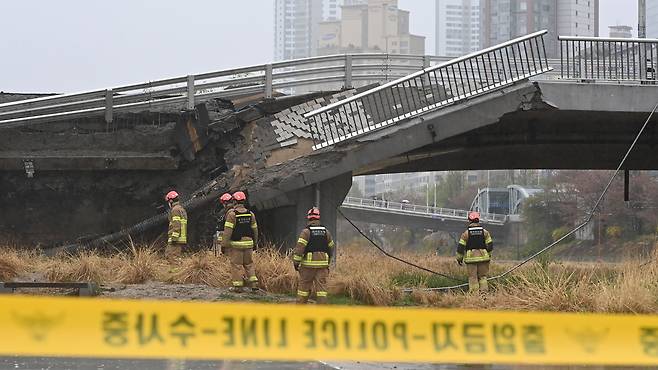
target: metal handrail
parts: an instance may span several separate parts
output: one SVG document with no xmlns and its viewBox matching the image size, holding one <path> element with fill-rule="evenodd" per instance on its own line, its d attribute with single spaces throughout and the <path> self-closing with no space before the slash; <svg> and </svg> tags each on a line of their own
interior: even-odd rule
<svg viewBox="0 0 658 370">
<path fill-rule="evenodd" d="M 416 204 L 367 199 L 354 197 L 346 197 L 342 204 L 345 206 L 352 206 L 364 209 L 373 209 L 390 211 L 393 213 L 400 213 L 420 215 L 430 217 L 436 216 L 444 218 L 450 218 L 455 220 L 466 221 L 469 210 L 463 210 L 429 206 L 417 205 Z M 481 220 L 485 223 L 498 224 L 503 225 L 507 220 L 507 215 L 491 213 L 481 213 Z"/>
<path fill-rule="evenodd" d="M 384 85 L 309 113 L 306 118 L 337 110 L 333 127 L 320 133 L 321 125 L 310 123 L 314 131 L 315 149 L 391 124 L 403 119 L 470 98 L 525 78 L 540 78 L 557 79 L 582 79 L 588 76 L 571 68 L 569 73 L 564 73 L 571 63 L 576 63 L 584 54 L 572 55 L 570 60 L 561 59 L 549 60 L 545 58 L 543 38 L 547 31 L 541 31 L 455 59 L 426 55 L 369 53 L 332 55 L 277 62 L 171 78 L 98 90 L 36 98 L 0 104 L 0 129 L 89 116 L 105 116 L 106 122 L 112 122 L 115 112 L 136 111 L 164 106 L 174 109 L 185 107 L 192 108 L 196 102 L 219 97 L 227 97 L 242 94 L 263 93 L 265 97 L 272 97 L 274 89 L 328 90 L 354 87 L 354 82 L 360 86 L 378 82 Z M 656 39 L 628 39 L 573 37 L 560 36 L 560 42 L 628 42 L 638 45 L 651 45 L 648 62 L 629 69 L 629 72 L 645 71 L 638 81 L 655 81 Z M 377 96 L 381 101 L 370 101 L 371 105 L 387 116 L 375 123 L 367 123 L 373 113 L 358 109 L 363 107 L 350 105 L 354 102 L 365 102 Z M 515 79 L 509 79 L 513 66 L 522 69 Z M 354 118 L 353 127 L 343 122 L 347 117 Z M 617 79 L 628 81 L 631 73 Z M 539 68 L 532 68 L 531 63 L 539 63 Z M 418 89 L 410 94 L 404 89 Z M 415 108 L 410 112 L 405 105 Z M 607 79 L 616 79 L 608 74 Z"/>
<path fill-rule="evenodd" d="M 635 82 L 656 84 L 658 80 L 658 39 L 619 38 L 581 37 L 559 36 L 560 48 L 560 58 L 561 64 L 560 77 L 565 80 L 594 81 Z"/>
<path fill-rule="evenodd" d="M 220 96 L 226 96 L 244 91 L 255 92 L 262 91 L 266 97 L 271 97 L 274 88 L 295 88 L 313 85 L 318 89 L 351 88 L 353 82 L 365 83 L 382 82 L 399 75 L 415 71 L 440 58 L 420 55 L 370 54 L 345 54 L 306 58 L 205 73 L 200 74 L 116 87 L 104 90 L 94 90 L 71 94 L 57 95 L 0 104 L 0 128 L 19 127 L 20 123 L 33 124 L 79 117 L 83 115 L 105 115 L 108 122 L 112 121 L 113 114 L 122 110 L 128 106 L 132 109 L 148 108 L 169 104 L 187 103 L 188 108 L 194 107 L 195 102 Z M 227 89 L 231 85 L 238 86 L 250 85 L 245 89 Z"/>
<path fill-rule="evenodd" d="M 558 36 L 558 41 L 592 41 L 601 42 L 599 41 L 606 42 L 624 42 L 647 43 L 657 43 L 658 39 L 644 38 L 622 38 L 600 37 L 574 36 Z"/>
<path fill-rule="evenodd" d="M 510 85 L 514 83 L 553 70 L 547 58 L 543 37 L 548 31 L 543 30 L 433 66 L 427 67 L 417 72 L 307 113 L 303 117 L 314 120 L 311 124 L 315 150 L 326 147 L 369 132 L 389 126 L 402 120 Z"/>
</svg>

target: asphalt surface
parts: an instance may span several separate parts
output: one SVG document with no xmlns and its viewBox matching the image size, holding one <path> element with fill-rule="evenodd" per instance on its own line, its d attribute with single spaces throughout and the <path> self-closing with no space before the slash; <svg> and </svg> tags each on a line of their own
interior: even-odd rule
<svg viewBox="0 0 658 370">
<path fill-rule="evenodd" d="M 145 370 L 259 370 L 331 370 L 336 368 L 318 362 L 309 363 L 291 362 L 269 362 L 237 361 L 192 361 L 170 360 L 147 360 L 113 359 L 51 358 L 17 357 L 0 357 L 0 369 L 25 370 L 85 370 L 89 369 L 104 370 L 134 369 Z"/>
<path fill-rule="evenodd" d="M 77 370 L 88 369 L 101 370 L 128 369 L 151 370 L 288 370 L 503 370 L 507 369 L 518 370 L 607 370 L 640 369 L 629 367 L 609 367 L 597 366 L 593 367 L 573 366 L 525 366 L 503 365 L 453 365 L 353 362 L 284 362 L 262 361 L 199 361 L 165 360 L 104 359 L 88 358 L 14 357 L 0 357 L 0 370 L 28 370 Z"/>
</svg>

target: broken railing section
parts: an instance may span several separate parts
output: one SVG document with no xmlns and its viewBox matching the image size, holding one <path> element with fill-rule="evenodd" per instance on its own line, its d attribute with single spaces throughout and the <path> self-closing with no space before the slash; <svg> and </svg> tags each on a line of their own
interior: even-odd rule
<svg viewBox="0 0 658 370">
<path fill-rule="evenodd" d="M 333 104 L 306 114 L 305 118 L 312 118 L 311 126 L 315 144 L 313 149 L 320 149 L 396 123 L 405 119 L 468 99 L 543 73 L 551 70 L 546 54 L 544 38 L 548 31 L 543 30 L 428 68 Z"/>
</svg>

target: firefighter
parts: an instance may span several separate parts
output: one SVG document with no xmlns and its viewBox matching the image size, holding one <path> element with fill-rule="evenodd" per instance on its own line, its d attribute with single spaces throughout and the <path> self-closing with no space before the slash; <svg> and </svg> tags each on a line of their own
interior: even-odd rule
<svg viewBox="0 0 658 370">
<path fill-rule="evenodd" d="M 165 199 L 170 209 L 169 216 L 168 235 L 167 246 L 165 249 L 165 256 L 169 259 L 173 259 L 181 256 L 182 252 L 187 249 L 187 214 L 185 210 L 179 202 L 179 194 L 175 191 L 171 191 L 166 194 Z"/>
<path fill-rule="evenodd" d="M 299 273 L 297 300 L 297 304 L 305 304 L 309 297 L 312 285 L 315 284 L 317 303 L 322 304 L 327 303 L 327 280 L 329 273 L 329 268 L 335 244 L 330 233 L 325 227 L 320 224 L 320 210 L 316 207 L 312 207 L 307 214 L 308 225 L 301 233 L 299 237 L 294 251 L 293 260 L 294 267 Z"/>
<path fill-rule="evenodd" d="M 458 244 L 456 259 L 461 266 L 464 262 L 467 267 L 469 278 L 469 292 L 475 292 L 479 291 L 484 292 L 488 291 L 488 287 L 487 276 L 493 248 L 493 241 L 490 233 L 479 224 L 480 216 L 479 212 L 470 212 L 468 216 L 468 229 L 462 234 Z"/>
<path fill-rule="evenodd" d="M 231 264 L 231 273 L 232 285 L 230 290 L 234 292 L 242 292 L 244 284 L 242 269 L 244 268 L 250 286 L 253 291 L 258 291 L 258 279 L 255 273 L 252 257 L 253 248 L 257 245 L 258 239 L 258 228 L 255 215 L 245 207 L 246 197 L 245 192 L 239 191 L 232 195 L 235 206 L 227 212 L 224 227 L 222 245 L 225 251 L 228 251 Z"/>
<path fill-rule="evenodd" d="M 220 216 L 218 221 L 217 230 L 215 237 L 215 242 L 213 248 L 216 257 L 219 253 L 226 253 L 222 247 L 223 243 L 222 242 L 223 239 L 224 225 L 226 218 L 227 213 L 233 206 L 233 196 L 229 193 L 225 193 L 220 196 L 219 201 L 223 208 L 222 208 Z"/>
</svg>

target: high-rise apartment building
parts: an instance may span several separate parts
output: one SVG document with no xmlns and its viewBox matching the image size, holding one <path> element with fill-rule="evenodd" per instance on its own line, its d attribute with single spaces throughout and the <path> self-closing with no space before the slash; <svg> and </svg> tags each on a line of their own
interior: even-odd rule
<svg viewBox="0 0 658 370">
<path fill-rule="evenodd" d="M 559 46 L 557 38 L 559 35 L 572 36 L 598 36 L 599 16 L 599 0 L 481 0 L 480 9 L 481 27 L 480 36 L 481 47 L 489 47 L 523 35 L 544 29 L 549 31 L 548 37 L 545 38 L 546 48 L 549 57 L 559 57 Z"/>
<path fill-rule="evenodd" d="M 658 0 L 645 0 L 646 4 L 646 38 L 658 38 Z"/>
<path fill-rule="evenodd" d="M 325 55 L 341 53 L 380 52 L 395 54 L 425 54 L 425 37 L 409 34 L 409 12 L 398 8 L 398 0 L 367 0 L 362 2 L 345 2 L 341 10 L 341 19 L 336 21 L 325 21 L 320 24 L 320 28 L 317 51 L 318 55 Z"/>
<path fill-rule="evenodd" d="M 285 60 L 309 57 L 313 54 L 313 37 L 317 30 L 317 26 L 321 18 L 323 10 L 323 3 L 319 1 L 305 0 L 275 0 L 275 19 L 274 46 L 275 60 Z"/>
<path fill-rule="evenodd" d="M 599 36 L 599 0 L 557 0 L 557 29 L 558 35 L 571 36 Z"/>
<path fill-rule="evenodd" d="M 435 17 L 436 46 L 435 50 L 435 54 L 441 56 L 449 56 L 454 57 L 461 56 L 480 49 L 480 0 L 436 0 Z"/>
<path fill-rule="evenodd" d="M 324 21 L 336 21 L 341 19 L 341 6 L 359 4 L 366 0 L 275 0 L 275 19 L 274 46 L 275 60 L 287 60 L 315 56 L 319 38 L 319 24 Z"/>
<path fill-rule="evenodd" d="M 614 26 L 609 26 L 609 37 L 614 38 L 631 38 L 632 36 L 632 27 L 623 25 L 618 25 Z"/>
</svg>

